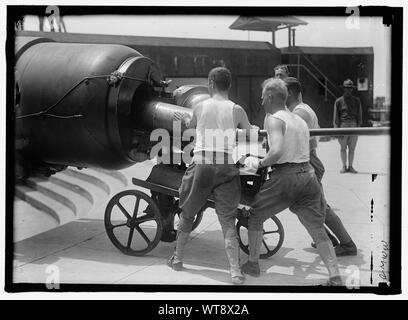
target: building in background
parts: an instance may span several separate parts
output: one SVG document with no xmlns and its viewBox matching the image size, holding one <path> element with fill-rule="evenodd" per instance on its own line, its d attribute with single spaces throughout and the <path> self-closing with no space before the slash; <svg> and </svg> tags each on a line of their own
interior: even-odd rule
<svg viewBox="0 0 408 320">
<path fill-rule="evenodd" d="M 371 126 L 386 126 L 390 125 L 390 106 L 389 102 L 387 102 L 385 96 L 375 97 L 373 108 L 369 109 L 369 121 Z"/>
<path fill-rule="evenodd" d="M 261 85 L 264 80 L 272 76 L 274 66 L 283 63 L 288 64 L 292 76 L 299 78 L 303 86 L 303 99 L 313 107 L 319 118 L 319 122 L 322 127 L 332 127 L 333 104 L 336 98 L 342 95 L 341 84 L 344 79 L 349 78 L 358 85 L 354 93 L 360 98 L 363 106 L 363 126 L 371 126 L 369 110 L 373 109 L 373 80 L 374 56 L 372 47 L 356 48 L 304 47 L 295 46 L 294 33 L 290 28 L 292 36 L 292 40 L 289 47 L 279 49 L 269 42 L 253 41 L 219 40 L 161 37 L 150 37 L 52 32 L 18 31 L 17 36 L 47 38 L 57 42 L 121 44 L 132 48 L 155 61 L 166 78 L 172 80 L 172 84 L 169 90 L 174 90 L 178 86 L 186 84 L 206 85 L 208 72 L 215 66 L 224 66 L 231 70 L 233 77 L 233 84 L 230 94 L 231 99 L 242 106 L 248 114 L 251 123 L 263 127 L 264 112 L 261 106 Z"/>
<path fill-rule="evenodd" d="M 369 111 L 373 105 L 373 85 L 374 55 L 372 47 L 347 48 L 323 47 L 303 47 L 293 46 L 291 47 L 282 48 L 282 62 L 288 65 L 291 75 L 298 78 L 301 81 L 303 89 L 303 100 L 311 106 L 315 111 L 319 118 L 319 122 L 322 127 L 332 127 L 333 117 L 333 109 L 335 100 L 343 94 L 343 90 L 341 86 L 344 80 L 348 78 L 352 80 L 356 87 L 352 93 L 361 100 L 363 113 L 363 126 L 370 126 L 370 118 Z"/>
</svg>

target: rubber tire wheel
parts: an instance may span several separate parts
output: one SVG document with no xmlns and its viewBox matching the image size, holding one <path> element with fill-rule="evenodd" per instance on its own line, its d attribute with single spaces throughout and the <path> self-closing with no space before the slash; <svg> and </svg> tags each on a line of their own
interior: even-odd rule
<svg viewBox="0 0 408 320">
<path fill-rule="evenodd" d="M 112 197 L 112 198 L 106 206 L 104 218 L 105 228 L 107 234 L 113 245 L 123 253 L 127 255 L 136 256 L 143 256 L 155 248 L 160 241 L 162 233 L 162 225 L 160 212 L 154 200 L 144 193 L 138 190 L 127 190 L 119 193 Z M 122 211 L 126 211 L 124 214 L 128 218 L 126 224 L 112 225 L 111 216 L 113 208 L 118 205 L 121 198 L 126 196 L 136 196 L 136 202 L 138 205 L 137 199 L 146 201 L 152 210 L 151 214 L 146 214 L 141 216 L 148 216 L 149 219 L 144 219 L 139 223 L 152 220 L 156 221 L 157 225 L 155 237 L 152 241 L 145 235 L 142 229 L 138 227 L 138 223 L 134 223 L 132 214 L 131 216 L 122 205 L 118 208 Z M 131 248 L 131 242 L 133 238 L 133 234 L 135 230 L 144 238 L 147 244 L 147 248 L 140 250 L 135 250 Z M 126 225 L 129 229 L 128 243 L 125 245 L 116 237 L 113 231 L 115 227 L 123 226 Z"/>
<path fill-rule="evenodd" d="M 278 227 L 277 232 L 279 235 L 279 239 L 277 245 L 271 251 L 265 244 L 265 242 L 263 242 L 264 247 L 269 251 L 260 255 L 260 259 L 266 259 L 272 256 L 278 252 L 282 245 L 284 240 L 284 229 L 282 224 L 279 219 L 275 216 L 271 216 L 273 217 L 270 217 L 276 225 Z M 237 224 L 236 225 L 236 229 L 238 234 L 239 242 L 241 250 L 245 252 L 248 256 L 249 254 L 249 246 L 244 244 L 242 241 L 240 234 L 240 229 L 243 228 L 248 229 L 238 220 Z M 264 233 L 265 235 L 265 231 L 264 229 Z"/>
</svg>

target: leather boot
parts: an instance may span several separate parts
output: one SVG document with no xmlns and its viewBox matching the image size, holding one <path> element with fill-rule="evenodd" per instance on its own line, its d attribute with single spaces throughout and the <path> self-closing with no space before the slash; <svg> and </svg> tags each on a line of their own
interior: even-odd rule
<svg viewBox="0 0 408 320">
<path fill-rule="evenodd" d="M 316 244 L 317 250 L 325 265 L 329 272 L 329 278 L 337 281 L 334 282 L 339 283 L 338 279 L 340 278 L 340 274 L 337 262 L 335 251 L 330 241 L 325 241 Z"/>
<path fill-rule="evenodd" d="M 174 253 L 173 254 L 167 262 L 168 266 L 177 271 L 181 271 L 183 268 L 183 262 L 184 252 L 185 246 L 188 241 L 190 233 L 185 232 L 181 231 L 177 231 L 177 241 Z"/>
<path fill-rule="evenodd" d="M 348 243 L 341 244 L 335 248 L 335 252 L 337 257 L 342 256 L 353 256 L 357 255 L 357 248 L 354 242 L 352 240 Z"/>
<path fill-rule="evenodd" d="M 255 277 L 259 277 L 260 275 L 259 259 L 260 253 L 260 249 L 263 237 L 263 231 L 252 230 L 248 230 L 249 252 L 249 259 L 241 268 L 242 272 L 250 275 Z"/>
<path fill-rule="evenodd" d="M 226 252 L 229 262 L 230 266 L 230 270 L 231 280 L 233 284 L 243 284 L 245 278 L 240 269 L 239 243 L 237 238 L 226 238 L 225 241 L 225 248 Z"/>
</svg>

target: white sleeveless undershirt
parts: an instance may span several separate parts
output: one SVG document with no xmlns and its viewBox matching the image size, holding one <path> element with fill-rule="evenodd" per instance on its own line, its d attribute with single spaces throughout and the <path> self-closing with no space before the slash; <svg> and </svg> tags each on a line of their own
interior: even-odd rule
<svg viewBox="0 0 408 320">
<path fill-rule="evenodd" d="M 233 112 L 235 104 L 229 100 L 222 101 L 222 100 L 209 99 L 203 102 L 201 112 L 197 115 L 196 138 L 196 142 L 194 150 L 194 154 L 205 152 L 209 152 L 226 153 L 232 155 L 235 144 L 236 136 L 236 127 L 234 123 Z"/>
<path fill-rule="evenodd" d="M 286 127 L 283 137 L 283 146 L 284 150 L 282 155 L 276 163 L 278 164 L 287 163 L 300 163 L 309 161 L 309 139 L 310 137 L 308 128 L 306 122 L 296 115 L 289 111 L 285 110 L 281 110 L 269 116 L 279 119 L 285 123 Z"/>
<path fill-rule="evenodd" d="M 311 129 L 316 129 L 320 128 L 319 124 L 318 123 L 318 119 L 316 114 L 312 108 L 308 105 L 302 102 L 296 106 L 293 110 L 293 112 L 300 109 L 305 111 L 309 116 L 310 120 L 310 123 L 306 122 L 310 130 Z M 310 137 L 310 148 L 312 149 L 316 149 L 317 147 L 317 137 Z"/>
</svg>

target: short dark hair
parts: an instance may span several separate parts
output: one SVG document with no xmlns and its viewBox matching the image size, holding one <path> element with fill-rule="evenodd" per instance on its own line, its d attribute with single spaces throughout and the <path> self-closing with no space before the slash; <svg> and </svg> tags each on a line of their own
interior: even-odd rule
<svg viewBox="0 0 408 320">
<path fill-rule="evenodd" d="M 231 85 L 232 79 L 231 73 L 227 68 L 223 67 L 216 67 L 211 70 L 208 75 L 208 81 L 213 80 L 218 90 L 224 91 L 228 91 Z"/>
<path fill-rule="evenodd" d="M 293 77 L 289 77 L 285 79 L 284 80 L 287 87 L 288 91 L 292 91 L 295 95 L 299 95 L 299 94 L 301 91 L 301 84 L 299 80 L 297 78 Z"/>
<path fill-rule="evenodd" d="M 287 66 L 282 64 L 283 65 L 276 65 L 278 66 L 274 67 L 274 71 L 276 71 L 280 69 L 284 70 L 286 73 L 287 74 L 289 75 L 289 71 Z"/>
</svg>

